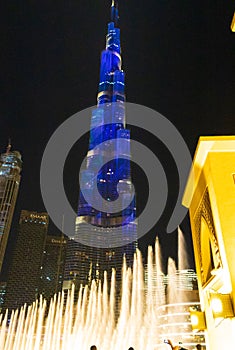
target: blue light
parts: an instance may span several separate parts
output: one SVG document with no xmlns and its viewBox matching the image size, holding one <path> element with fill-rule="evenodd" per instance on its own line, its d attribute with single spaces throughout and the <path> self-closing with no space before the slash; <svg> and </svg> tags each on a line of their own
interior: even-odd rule
<svg viewBox="0 0 235 350">
<path fill-rule="evenodd" d="M 85 184 L 84 195 L 88 195 L 88 199 L 94 197 L 94 188 L 97 188 L 102 197 L 109 202 L 115 201 L 119 197 L 118 187 L 124 199 L 130 195 L 131 177 L 131 173 L 130 160 L 123 157 L 130 154 L 130 130 L 125 128 L 125 107 L 123 102 L 125 102 L 125 74 L 121 67 L 122 61 L 120 53 L 121 52 L 120 39 L 120 30 L 117 26 L 118 18 L 117 1 L 113 1 L 112 10 L 112 20 L 108 25 L 108 32 L 106 38 L 106 49 L 101 53 L 100 78 L 98 89 L 97 106 L 92 112 L 89 145 L 89 149 L 87 159 L 87 168 L 81 171 L 82 184 Z M 76 277 L 80 284 L 85 284 L 94 279 L 102 279 L 103 272 L 106 271 L 110 274 L 113 268 L 118 268 L 118 266 L 122 266 L 123 254 L 125 254 L 128 266 L 132 266 L 133 255 L 136 250 L 137 244 L 137 227 L 136 222 L 135 197 L 127 208 L 118 213 L 111 213 L 106 211 L 106 207 L 98 210 L 85 201 L 82 191 L 80 192 L 75 236 L 79 236 L 80 233 L 84 234 L 91 243 L 87 246 L 77 243 L 81 252 L 81 261 L 79 260 L 80 272 Z M 114 226 L 121 234 L 123 245 L 120 247 L 114 247 L 113 256 L 107 261 L 104 248 L 95 248 L 100 235 L 112 233 Z M 110 156 L 111 161 L 103 165 L 104 153 Z M 87 222 L 93 226 L 88 232 L 85 223 Z M 102 143 L 105 149 L 99 152 L 99 146 Z M 96 168 L 100 169 L 96 177 Z M 110 140 L 113 140 L 111 147 Z M 123 140 L 126 140 L 123 147 Z"/>
</svg>

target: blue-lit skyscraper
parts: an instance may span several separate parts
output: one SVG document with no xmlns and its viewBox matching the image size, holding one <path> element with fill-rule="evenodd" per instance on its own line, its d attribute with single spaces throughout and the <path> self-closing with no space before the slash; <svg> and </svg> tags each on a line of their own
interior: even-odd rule
<svg viewBox="0 0 235 350">
<path fill-rule="evenodd" d="M 136 218 L 135 197 L 131 197 L 130 145 L 130 130 L 126 129 L 125 112 L 125 84 L 124 79 L 125 75 L 122 66 L 120 40 L 120 30 L 118 26 L 118 8 L 117 1 L 112 1 L 111 12 L 111 20 L 108 26 L 108 31 L 106 39 L 106 47 L 101 56 L 100 77 L 97 100 L 97 106 L 93 111 L 91 119 L 90 137 L 86 165 L 81 174 L 81 180 L 83 187 L 80 193 L 76 226 L 75 239 L 68 242 L 65 270 L 65 289 L 69 288 L 69 281 L 74 281 L 77 285 L 90 283 L 93 279 L 102 281 L 105 270 L 110 275 L 112 268 L 116 268 L 117 282 L 120 278 L 124 253 L 129 266 L 132 262 L 137 243 L 137 231 Z M 107 203 L 112 204 L 120 197 L 122 198 L 124 209 L 116 212 L 107 210 Z M 122 244 L 106 244 L 107 237 L 118 235 Z M 105 201 L 102 205 L 95 192 L 96 188 Z M 99 208 L 93 206 L 87 198 L 100 203 Z M 87 244 L 81 244 L 81 235 Z M 126 201 L 130 203 L 125 206 Z"/>
</svg>

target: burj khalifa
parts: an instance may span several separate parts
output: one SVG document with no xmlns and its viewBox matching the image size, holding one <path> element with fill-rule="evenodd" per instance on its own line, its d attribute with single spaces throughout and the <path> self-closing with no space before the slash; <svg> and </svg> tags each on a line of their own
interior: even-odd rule
<svg viewBox="0 0 235 350">
<path fill-rule="evenodd" d="M 100 76 L 97 99 L 97 105 L 92 112 L 90 129 L 89 148 L 86 159 L 85 166 L 80 174 L 80 191 L 74 239 L 69 240 L 65 266 L 65 287 L 71 281 L 77 286 L 90 284 L 92 280 L 102 281 L 106 270 L 109 278 L 113 269 L 115 269 L 117 282 L 121 280 L 121 272 L 124 256 L 128 266 L 132 266 L 133 258 L 137 245 L 136 196 L 132 194 L 131 172 L 130 130 L 126 128 L 125 103 L 125 74 L 122 67 L 118 5 L 118 1 L 112 1 L 111 10 L 111 20 L 108 24 L 108 30 L 106 38 L 106 49 L 101 53 Z M 115 204 L 119 199 L 120 208 L 115 210 Z M 85 243 L 81 244 L 81 236 Z"/>
</svg>

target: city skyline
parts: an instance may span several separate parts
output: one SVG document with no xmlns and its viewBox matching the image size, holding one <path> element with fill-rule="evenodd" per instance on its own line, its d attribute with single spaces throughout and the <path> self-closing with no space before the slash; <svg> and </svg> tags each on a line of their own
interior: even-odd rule
<svg viewBox="0 0 235 350">
<path fill-rule="evenodd" d="M 95 104 L 96 90 L 94 80 L 98 82 L 99 66 L 99 53 L 103 47 L 104 25 L 107 21 L 109 9 L 106 5 L 107 1 L 97 2 L 87 1 L 86 4 L 71 3 L 67 4 L 61 3 L 55 8 L 49 5 L 38 5 L 11 9 L 9 5 L 5 7 L 7 23 L 3 21 L 7 42 L 3 39 L 4 49 L 3 82 L 5 86 L 1 106 L 1 118 L 3 126 L 0 131 L 1 146 L 3 152 L 8 136 L 12 137 L 13 149 L 21 151 L 24 164 L 21 186 L 17 205 L 18 209 L 43 210 L 39 184 L 40 161 L 46 144 L 54 130 L 68 117 L 79 110 Z M 150 1 L 148 5 L 130 1 L 120 4 L 122 14 L 121 29 L 125 34 L 122 39 L 123 43 L 124 63 L 127 75 L 127 95 L 129 101 L 146 105 L 159 111 L 172 121 L 182 134 L 193 154 L 199 134 L 234 134 L 234 84 L 232 80 L 234 68 L 233 34 L 229 29 L 234 10 L 234 4 L 204 4 L 200 7 L 198 2 L 183 5 L 178 1 L 165 4 Z M 71 161 L 76 157 L 79 149 L 81 159 L 85 155 L 88 140 L 85 136 L 78 148 L 72 150 L 65 168 L 65 186 L 76 210 L 77 198 L 73 193 L 74 184 L 78 181 L 78 172 L 71 177 Z M 162 150 L 162 145 L 144 135 L 145 144 L 155 151 Z M 164 222 L 153 231 L 164 234 Z M 144 246 L 154 240 L 151 235 L 142 240 Z M 138 139 L 138 130 L 132 130 L 132 135 Z M 172 198 L 176 191 L 172 187 Z M 165 245 L 169 245 L 168 237 Z"/>
</svg>

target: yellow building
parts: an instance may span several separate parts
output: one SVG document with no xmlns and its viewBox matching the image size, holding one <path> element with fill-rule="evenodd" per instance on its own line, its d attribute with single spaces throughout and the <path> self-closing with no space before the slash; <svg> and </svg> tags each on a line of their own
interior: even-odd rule
<svg viewBox="0 0 235 350">
<path fill-rule="evenodd" d="M 203 322 L 193 327 L 199 330 L 206 326 L 206 333 L 207 349 L 212 350 L 233 349 L 235 342 L 235 321 L 233 308 L 235 304 L 235 136 L 217 136 L 213 137 L 200 137 L 193 162 L 192 170 L 188 180 L 182 204 L 189 208 L 197 275 L 198 279 L 200 298 L 203 313 L 201 316 L 205 315 L 205 326 Z"/>
</svg>

